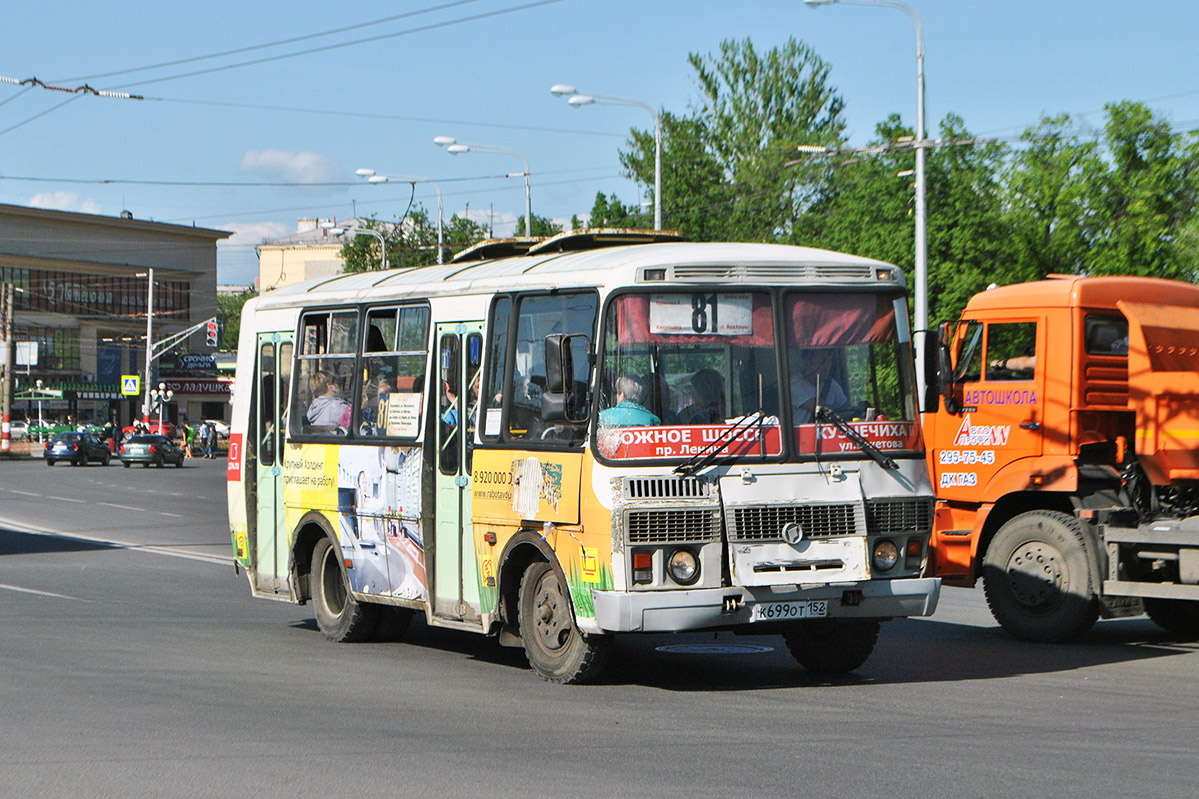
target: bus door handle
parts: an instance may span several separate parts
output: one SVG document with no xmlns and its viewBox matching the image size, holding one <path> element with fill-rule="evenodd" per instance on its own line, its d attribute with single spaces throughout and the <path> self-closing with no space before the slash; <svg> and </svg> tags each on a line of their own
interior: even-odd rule
<svg viewBox="0 0 1199 799">
<path fill-rule="evenodd" d="M 1034 431 L 1040 429 L 1041 425 L 1040 423 L 1035 421 L 1025 422 L 1018 424 L 1021 428 Z"/>
</svg>

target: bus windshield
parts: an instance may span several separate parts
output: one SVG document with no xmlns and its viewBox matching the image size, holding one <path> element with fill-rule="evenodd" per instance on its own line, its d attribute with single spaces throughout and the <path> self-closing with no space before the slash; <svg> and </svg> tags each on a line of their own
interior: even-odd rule
<svg viewBox="0 0 1199 799">
<path fill-rule="evenodd" d="M 783 296 L 786 365 L 790 402 L 790 415 L 798 452 L 802 455 L 822 455 L 861 451 L 840 425 L 823 424 L 828 414 L 816 415 L 817 406 L 832 412 L 878 450 L 919 450 L 920 432 L 916 420 L 916 400 L 910 338 L 904 296 L 872 293 L 821 294 L 791 292 Z"/>
<path fill-rule="evenodd" d="M 815 413 L 817 404 L 836 415 L 878 450 L 917 450 L 920 445 L 906 308 L 902 294 L 789 292 L 776 299 L 769 292 L 716 290 L 625 294 L 611 302 L 605 319 L 603 359 L 599 382 L 597 449 L 609 459 L 687 459 L 720 448 L 720 457 L 771 458 L 783 455 L 783 429 L 791 428 L 791 447 L 802 456 L 862 454 L 852 435 Z M 782 329 L 784 341 L 776 341 L 776 329 Z"/>
<path fill-rule="evenodd" d="M 605 322 L 604 356 L 599 385 L 597 444 L 600 454 L 609 458 L 688 458 L 720 446 L 727 456 L 768 457 L 781 455 L 782 442 L 779 430 L 780 398 L 772 297 L 764 291 L 712 291 L 626 294 L 611 302 Z M 739 428 L 734 441 L 726 445 L 721 436 L 739 421 L 761 410 L 761 422 Z"/>
</svg>

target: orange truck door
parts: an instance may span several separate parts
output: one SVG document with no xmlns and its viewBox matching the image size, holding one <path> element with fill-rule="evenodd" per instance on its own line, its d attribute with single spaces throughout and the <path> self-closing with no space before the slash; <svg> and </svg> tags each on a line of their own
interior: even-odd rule
<svg viewBox="0 0 1199 799">
<path fill-rule="evenodd" d="M 1006 321 L 967 321 L 959 331 L 955 377 L 963 411 L 953 416 L 942 411 L 936 425 L 933 460 L 938 499 L 978 504 L 1005 491 L 992 485 L 998 475 L 1009 473 L 1014 462 L 1041 455 L 1044 393 L 1045 383 L 1043 325 L 1034 320 Z"/>
</svg>

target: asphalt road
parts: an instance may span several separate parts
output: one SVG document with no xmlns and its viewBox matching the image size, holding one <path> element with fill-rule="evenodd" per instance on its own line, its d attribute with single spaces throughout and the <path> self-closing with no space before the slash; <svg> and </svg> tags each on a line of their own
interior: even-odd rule
<svg viewBox="0 0 1199 799">
<path fill-rule="evenodd" d="M 223 461 L 189 461 L 184 469 L 46 466 L 37 461 L 0 463 L 0 797 L 593 796 L 779 796 L 1062 797 L 1195 795 L 1199 732 L 1199 645 L 1174 641 L 1145 619 L 1101 622 L 1081 643 L 1068 646 L 1031 645 L 1010 640 L 993 625 L 979 590 L 945 589 L 936 617 L 888 623 L 873 657 L 854 675 L 834 680 L 814 678 L 795 667 L 778 637 L 717 635 L 623 637 L 601 684 L 568 688 L 544 683 L 529 670 L 520 651 L 503 649 L 488 638 L 414 625 L 403 641 L 336 646 L 317 633 L 307 607 L 251 599 L 244 576 L 235 576 L 224 518 Z"/>
</svg>

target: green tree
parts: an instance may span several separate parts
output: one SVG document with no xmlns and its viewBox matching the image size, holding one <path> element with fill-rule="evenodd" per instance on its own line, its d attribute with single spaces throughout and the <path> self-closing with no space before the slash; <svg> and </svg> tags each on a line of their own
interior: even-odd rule
<svg viewBox="0 0 1199 799">
<path fill-rule="evenodd" d="M 485 226 L 465 216 L 461 217 L 455 214 L 444 226 L 443 232 L 444 244 L 448 251 L 447 258 L 451 254 L 455 254 L 486 239 L 488 232 Z"/>
<path fill-rule="evenodd" d="M 625 206 L 614 193 L 609 199 L 602 192 L 598 192 L 589 217 L 589 228 L 645 228 L 652 227 L 652 213 L 648 215 L 642 212 L 635 206 Z"/>
<path fill-rule="evenodd" d="M 1111 162 L 1107 173 L 1095 186 L 1094 206 L 1102 221 L 1095 231 L 1087 269 L 1092 274 L 1132 274 L 1179 279 L 1190 279 L 1189 261 L 1178 241 L 1196 214 L 1196 184 L 1199 150 L 1195 134 L 1173 134 L 1168 122 L 1141 104 L 1127 101 L 1108 105 L 1104 145 Z"/>
<path fill-rule="evenodd" d="M 789 233 L 812 198 L 808 171 L 788 166 L 797 144 L 839 142 L 844 132 L 843 101 L 828 82 L 830 68 L 808 45 L 791 38 L 780 47 L 759 53 L 749 40 L 722 42 L 719 54 L 689 56 L 702 97 L 687 117 L 660 114 L 663 130 L 663 223 L 699 240 L 730 239 L 769 241 Z M 645 186 L 653 186 L 653 133 L 633 130 L 629 150 L 620 154 L 629 175 Z"/>
<path fill-rule="evenodd" d="M 1008 163 L 1005 184 L 1012 232 L 1014 281 L 1039 280 L 1050 274 L 1080 274 L 1086 271 L 1090 239 L 1092 188 L 1101 178 L 1105 168 L 1096 142 L 1083 140 L 1070 117 L 1064 114 L 1043 118 L 1039 124 L 1024 131 L 1020 138 L 1022 145 Z"/>
<path fill-rule="evenodd" d="M 553 236 L 564 232 L 562 226 L 549 218 L 539 216 L 534 213 L 531 218 L 530 232 L 532 236 L 545 237 Z M 520 215 L 517 219 L 515 227 L 515 235 L 520 236 L 524 236 L 524 215 Z"/>
<path fill-rule="evenodd" d="M 219 344 L 219 350 L 237 350 L 240 329 L 240 321 L 242 308 L 247 300 L 255 296 L 254 290 L 249 288 L 242 293 L 235 295 L 217 294 L 217 319 L 221 332 Z"/>
</svg>

